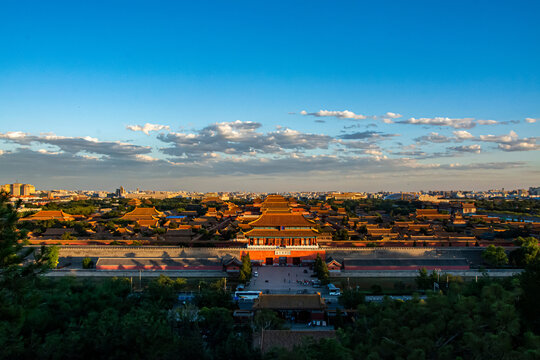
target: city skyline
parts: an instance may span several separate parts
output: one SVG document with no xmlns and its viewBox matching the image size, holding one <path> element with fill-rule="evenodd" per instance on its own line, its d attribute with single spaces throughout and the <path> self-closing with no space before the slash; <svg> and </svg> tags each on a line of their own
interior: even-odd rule
<svg viewBox="0 0 540 360">
<path fill-rule="evenodd" d="M 401 191 L 538 187 L 540 168 L 537 139 L 540 134 L 540 26 L 536 19 L 540 4 L 525 1 L 511 7 L 502 2 L 436 4 L 421 1 L 410 3 L 390 2 L 382 4 L 344 3 L 331 7 L 322 2 L 310 2 L 309 8 L 298 3 L 250 4 L 163 4 L 159 8 L 135 2 L 124 8 L 121 3 L 88 5 L 55 2 L 53 6 L 32 2 L 35 12 L 15 3 L 4 5 L 0 17 L 0 42 L 5 50 L 0 60 L 0 183 L 19 181 L 44 189 L 54 188 L 112 190 L 122 185 L 130 189 L 209 191 Z"/>
</svg>

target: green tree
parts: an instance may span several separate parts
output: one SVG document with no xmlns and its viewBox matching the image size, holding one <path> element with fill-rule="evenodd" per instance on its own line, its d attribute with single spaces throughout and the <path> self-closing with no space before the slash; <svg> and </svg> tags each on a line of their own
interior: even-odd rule
<svg viewBox="0 0 540 360">
<path fill-rule="evenodd" d="M 363 304 L 365 300 L 365 297 L 363 293 L 362 293 L 357 289 L 345 289 L 339 298 L 339 303 L 346 309 L 356 309 L 358 305 Z"/>
<path fill-rule="evenodd" d="M 234 305 L 231 292 L 226 289 L 225 284 L 226 279 L 221 279 L 209 285 L 207 283 L 201 282 L 199 286 L 201 291 L 195 295 L 194 301 L 197 306 L 201 308 L 204 307 L 220 307 L 224 308 L 233 309 Z"/>
<path fill-rule="evenodd" d="M 243 283 L 245 283 L 251 279 L 252 273 L 252 268 L 251 261 L 248 253 L 247 255 L 242 256 L 242 262 L 240 270 L 239 281 Z"/>
<path fill-rule="evenodd" d="M 71 232 L 67 231 L 65 232 L 61 235 L 61 239 L 64 240 L 75 240 L 78 239 L 74 236 L 73 236 Z"/>
<path fill-rule="evenodd" d="M 45 263 L 47 267 L 51 269 L 55 269 L 58 265 L 59 261 L 59 251 L 60 249 L 56 246 L 52 245 L 54 246 L 42 246 L 41 249 L 42 259 Z"/>
<path fill-rule="evenodd" d="M 540 298 L 540 261 L 538 260 L 527 266 L 524 272 L 519 277 L 520 283 L 523 293 L 519 300 L 519 307 L 525 321 L 536 333 L 540 333 L 540 308 L 538 305 L 538 301 Z"/>
<path fill-rule="evenodd" d="M 418 274 L 416 278 L 415 279 L 418 289 L 426 290 L 427 289 L 431 289 L 433 288 L 433 284 L 437 281 L 437 275 L 434 270 L 431 274 L 428 274 L 427 270 L 424 268 L 420 268 L 422 269 L 418 270 Z"/>
<path fill-rule="evenodd" d="M 29 248 L 24 249 L 22 241 L 27 235 L 23 232 L 18 230 L 16 226 L 18 218 L 17 210 L 21 204 L 20 200 L 14 207 L 9 202 L 9 195 L 2 191 L 0 194 L 0 278 L 5 278 L 19 272 L 24 269 L 20 264 L 28 257 L 32 254 L 33 250 Z M 32 271 L 22 271 L 25 273 Z M 27 267 L 26 270 L 32 270 Z"/>
<path fill-rule="evenodd" d="M 512 251 L 510 255 L 511 261 L 513 265 L 517 266 L 524 267 L 537 261 L 540 260 L 540 247 L 536 238 L 532 237 L 518 237 L 514 243 L 521 248 Z"/>
<path fill-rule="evenodd" d="M 500 247 L 495 247 L 494 245 L 490 245 L 483 251 L 482 256 L 483 260 L 488 264 L 494 266 L 502 266 L 507 265 L 509 261 L 504 248 Z"/>
<path fill-rule="evenodd" d="M 155 303 L 159 306 L 163 308 L 171 308 L 176 302 L 178 298 L 178 293 L 186 287 L 187 280 L 183 278 L 172 279 L 162 274 L 158 278 L 153 280 L 148 284 L 148 288 L 146 293 L 150 300 Z"/>
<path fill-rule="evenodd" d="M 314 271 L 318 278 L 321 282 L 322 284 L 326 284 L 329 280 L 329 271 L 326 262 L 323 261 L 321 257 L 320 257 L 318 253 L 314 264 Z"/>
<path fill-rule="evenodd" d="M 284 325 L 285 321 L 277 316 L 275 312 L 271 310 L 264 309 L 257 312 L 258 313 L 254 316 L 252 326 L 254 331 L 269 330 L 279 330 L 284 329 Z"/>
<path fill-rule="evenodd" d="M 84 257 L 82 261 L 82 265 L 83 269 L 88 269 L 92 268 L 94 264 L 91 258 L 87 257 Z"/>
<path fill-rule="evenodd" d="M 340 229 L 333 233 L 333 240 L 338 241 L 349 240 L 349 238 L 348 231 L 345 229 Z"/>
<path fill-rule="evenodd" d="M 233 329 L 233 320 L 229 309 L 218 307 L 209 308 L 205 307 L 200 310 L 199 314 L 201 318 L 199 324 L 201 328 L 201 331 L 207 339 L 208 344 L 211 348 L 215 348 L 218 344 L 227 340 L 229 335 Z"/>
</svg>

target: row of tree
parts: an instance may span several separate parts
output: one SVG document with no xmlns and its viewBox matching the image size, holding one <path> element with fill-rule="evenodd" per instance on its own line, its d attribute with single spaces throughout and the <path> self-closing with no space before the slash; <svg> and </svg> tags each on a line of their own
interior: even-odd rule
<svg viewBox="0 0 540 360">
<path fill-rule="evenodd" d="M 503 247 L 497 247 L 490 244 L 482 254 L 483 260 L 489 265 L 497 267 L 505 266 L 509 264 L 515 267 L 523 268 L 539 260 L 540 258 L 540 246 L 537 239 L 533 237 L 518 237 L 514 242 L 519 248 L 514 250 L 508 255 Z"/>
</svg>

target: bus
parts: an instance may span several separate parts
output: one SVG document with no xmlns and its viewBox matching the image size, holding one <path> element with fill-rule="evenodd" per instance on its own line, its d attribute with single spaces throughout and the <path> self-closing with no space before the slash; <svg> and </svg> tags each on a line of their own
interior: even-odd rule
<svg viewBox="0 0 540 360">
<path fill-rule="evenodd" d="M 253 300 L 258 298 L 262 293 L 261 291 L 236 291 L 234 295 L 236 301 L 237 300 Z"/>
</svg>

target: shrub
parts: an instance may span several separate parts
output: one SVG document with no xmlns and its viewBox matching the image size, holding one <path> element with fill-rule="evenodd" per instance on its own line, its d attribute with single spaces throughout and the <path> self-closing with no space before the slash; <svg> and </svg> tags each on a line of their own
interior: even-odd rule
<svg viewBox="0 0 540 360">
<path fill-rule="evenodd" d="M 87 257 L 85 257 L 82 262 L 82 266 L 84 269 L 88 269 L 93 268 L 94 264 L 91 258 Z"/>
</svg>

